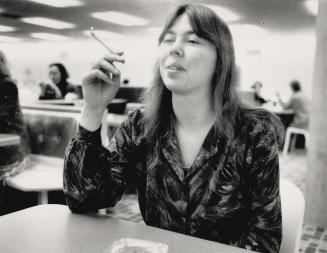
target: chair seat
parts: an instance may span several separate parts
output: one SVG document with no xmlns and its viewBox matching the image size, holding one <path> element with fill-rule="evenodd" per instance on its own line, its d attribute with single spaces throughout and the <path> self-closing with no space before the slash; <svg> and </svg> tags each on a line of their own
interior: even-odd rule
<svg viewBox="0 0 327 253">
<path fill-rule="evenodd" d="M 287 130 L 293 133 L 298 134 L 302 134 L 304 135 L 308 133 L 308 131 L 309 130 L 300 128 L 292 127 L 288 127 L 288 128 Z"/>
</svg>

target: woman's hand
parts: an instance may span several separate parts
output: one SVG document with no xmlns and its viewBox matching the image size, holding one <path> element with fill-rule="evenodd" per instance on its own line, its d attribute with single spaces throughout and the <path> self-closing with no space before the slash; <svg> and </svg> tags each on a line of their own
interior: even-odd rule
<svg viewBox="0 0 327 253">
<path fill-rule="evenodd" d="M 120 85 L 121 75 L 120 70 L 113 64 L 116 62 L 124 63 L 123 52 L 119 52 L 115 54 L 109 54 L 104 57 L 93 65 L 90 71 L 86 75 L 83 79 L 82 83 L 83 87 L 84 103 L 85 109 L 89 109 L 93 111 L 101 111 L 103 112 L 108 105 L 115 96 L 118 90 Z"/>
<path fill-rule="evenodd" d="M 58 87 L 51 81 L 47 81 L 49 82 L 41 82 L 39 85 L 41 90 L 40 97 L 44 97 L 47 99 L 52 99 L 57 98 L 55 99 L 62 98 L 62 94 Z"/>
<path fill-rule="evenodd" d="M 102 117 L 105 110 L 108 105 L 114 98 L 118 90 L 120 85 L 121 75 L 120 70 L 113 64 L 116 62 L 124 63 L 123 52 L 119 52 L 115 54 L 111 54 L 107 55 L 93 65 L 90 71 L 86 75 L 83 79 L 82 84 L 83 93 L 84 99 L 84 109 L 83 107 L 80 123 L 83 127 L 91 131 L 96 130 L 101 124 Z"/>
</svg>

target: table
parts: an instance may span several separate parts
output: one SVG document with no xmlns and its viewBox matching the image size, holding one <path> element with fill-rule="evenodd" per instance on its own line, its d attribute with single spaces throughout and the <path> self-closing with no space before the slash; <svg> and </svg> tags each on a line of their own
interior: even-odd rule
<svg viewBox="0 0 327 253">
<path fill-rule="evenodd" d="M 30 165 L 28 169 L 24 170 L 20 173 L 12 177 L 6 178 L 6 184 L 11 187 L 25 192 L 37 192 L 38 196 L 38 204 L 44 204 L 48 203 L 48 191 L 63 190 L 63 166 L 64 160 L 60 158 L 38 155 L 30 155 Z"/>
<path fill-rule="evenodd" d="M 93 213 L 87 214 L 74 214 L 70 212 L 67 206 L 59 205 L 42 205 L 26 209 L 0 217 L 0 247 L 2 252 L 10 253 L 19 252 L 39 252 L 72 253 L 76 252 L 80 253 L 87 252 L 101 253 L 114 241 L 124 237 L 150 240 L 168 244 L 169 248 L 168 253 L 211 253 L 215 252 L 224 253 L 243 253 L 250 252 L 243 249 L 180 234 L 128 221 L 121 220 Z"/>
<path fill-rule="evenodd" d="M 20 143 L 20 137 L 18 135 L 10 134 L 4 134 L 0 133 L 0 147 L 15 145 L 19 145 Z"/>
<path fill-rule="evenodd" d="M 47 100 L 43 101 L 42 100 L 31 103 L 21 103 L 21 108 L 24 109 L 30 109 L 48 111 L 63 112 L 67 112 L 80 113 L 82 109 L 82 107 L 71 102 L 66 102 L 66 104 L 64 100 L 50 100 L 53 102 L 51 102 Z"/>
</svg>

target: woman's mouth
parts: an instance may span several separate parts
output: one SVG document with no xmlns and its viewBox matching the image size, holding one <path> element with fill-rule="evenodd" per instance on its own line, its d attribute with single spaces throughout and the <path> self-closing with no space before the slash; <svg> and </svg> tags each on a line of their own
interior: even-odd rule
<svg viewBox="0 0 327 253">
<path fill-rule="evenodd" d="M 172 63 L 174 64 L 170 64 L 165 68 L 168 70 L 173 72 L 178 71 L 185 71 L 185 68 L 181 65 L 177 63 Z"/>
</svg>

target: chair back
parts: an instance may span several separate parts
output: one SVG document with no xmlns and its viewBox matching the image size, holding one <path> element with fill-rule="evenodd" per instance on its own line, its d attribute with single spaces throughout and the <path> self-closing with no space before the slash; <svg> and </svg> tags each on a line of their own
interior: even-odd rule
<svg viewBox="0 0 327 253">
<path fill-rule="evenodd" d="M 295 184 L 291 182 L 281 178 L 280 188 L 281 202 L 282 212 L 283 234 L 283 238 L 280 250 L 280 253 L 298 253 L 299 251 L 300 242 L 302 231 L 303 222 L 305 207 L 305 202 L 303 194 Z"/>
</svg>

